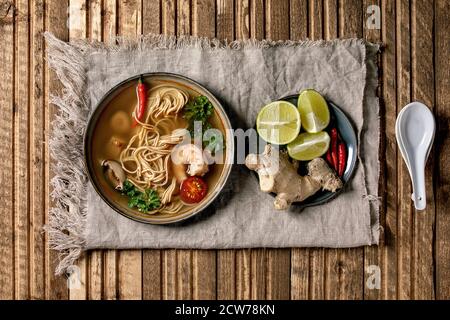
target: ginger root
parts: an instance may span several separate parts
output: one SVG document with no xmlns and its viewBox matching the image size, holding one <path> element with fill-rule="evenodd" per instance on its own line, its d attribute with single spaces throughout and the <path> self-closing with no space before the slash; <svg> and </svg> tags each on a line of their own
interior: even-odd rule
<svg viewBox="0 0 450 320">
<path fill-rule="evenodd" d="M 259 176 L 260 186 L 261 191 L 269 193 L 272 192 L 277 194 L 274 203 L 275 210 L 286 210 L 294 202 L 299 202 L 304 200 L 314 194 L 321 189 L 335 192 L 343 186 L 341 180 L 322 158 L 318 158 L 314 159 L 308 163 L 308 175 L 304 176 L 300 176 L 297 172 L 297 168 L 294 164 L 290 162 L 287 154 L 274 149 L 272 145 L 268 144 L 262 154 L 249 154 L 246 158 L 245 164 L 249 169 L 257 172 Z"/>
</svg>

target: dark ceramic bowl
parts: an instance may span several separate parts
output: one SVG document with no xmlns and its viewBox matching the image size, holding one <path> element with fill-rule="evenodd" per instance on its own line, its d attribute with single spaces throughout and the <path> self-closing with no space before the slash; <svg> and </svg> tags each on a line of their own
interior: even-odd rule
<svg viewBox="0 0 450 320">
<path fill-rule="evenodd" d="M 345 189 L 345 184 L 349 182 L 356 168 L 357 162 L 357 137 L 350 120 L 340 108 L 331 101 L 327 100 L 330 112 L 330 123 L 325 131 L 329 131 L 332 126 L 336 127 L 342 139 L 346 143 L 347 149 L 347 164 L 342 178 L 344 185 L 344 187 L 336 192 L 320 191 L 301 202 L 296 202 L 292 204 L 299 209 L 311 206 L 321 205 L 322 204 L 332 200 L 336 197 Z M 279 100 L 288 101 L 297 106 L 298 94 L 296 95 L 291 95 L 280 98 Z M 308 161 L 300 161 L 299 173 L 303 175 L 307 172 L 306 168 Z M 256 173 L 255 177 L 259 177 Z"/>
<path fill-rule="evenodd" d="M 84 138 L 84 159 L 90 181 L 96 191 L 106 204 L 119 213 L 126 217 L 140 222 L 154 224 L 166 224 L 175 223 L 189 218 L 199 213 L 212 203 L 222 190 L 230 174 L 232 166 L 234 151 L 234 145 L 231 130 L 231 124 L 223 106 L 215 96 L 207 89 L 195 81 L 181 75 L 166 73 L 148 73 L 132 77 L 116 85 L 100 100 L 89 119 Z M 93 159 L 93 137 L 98 122 L 103 112 L 110 106 L 115 104 L 116 99 L 123 101 L 124 93 L 130 96 L 130 90 L 134 91 L 138 80 L 141 75 L 145 82 L 150 85 L 165 83 L 197 94 L 206 96 L 211 102 L 215 108 L 215 112 L 224 129 L 225 153 L 225 161 L 221 172 L 216 183 L 209 191 L 206 197 L 198 204 L 194 206 L 189 206 L 179 213 L 173 214 L 159 214 L 149 215 L 128 207 L 126 199 L 122 199 L 116 200 L 114 193 L 118 193 L 105 181 L 105 177 L 99 173 L 99 169 L 100 163 L 97 159 Z M 133 103 L 127 100 L 126 103 Z"/>
</svg>

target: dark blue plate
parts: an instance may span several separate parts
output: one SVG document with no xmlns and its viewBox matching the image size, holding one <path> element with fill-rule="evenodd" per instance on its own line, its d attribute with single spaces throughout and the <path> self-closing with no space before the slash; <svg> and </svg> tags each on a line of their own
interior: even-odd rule
<svg viewBox="0 0 450 320">
<path fill-rule="evenodd" d="M 347 148 L 347 164 L 342 179 L 344 183 L 344 187 L 338 191 L 334 193 L 327 191 L 320 191 L 301 202 L 296 202 L 292 204 L 299 209 L 311 206 L 319 205 L 327 202 L 333 199 L 345 189 L 345 185 L 349 182 L 356 168 L 357 160 L 357 137 L 350 120 L 340 108 L 331 101 L 327 100 L 330 112 L 330 125 L 324 130 L 328 132 L 332 127 L 336 127 L 342 139 L 346 144 Z M 278 99 L 290 102 L 297 106 L 298 94 L 296 95 L 290 95 Z M 300 161 L 299 172 L 301 175 L 305 175 L 307 170 L 306 167 L 308 161 Z"/>
</svg>

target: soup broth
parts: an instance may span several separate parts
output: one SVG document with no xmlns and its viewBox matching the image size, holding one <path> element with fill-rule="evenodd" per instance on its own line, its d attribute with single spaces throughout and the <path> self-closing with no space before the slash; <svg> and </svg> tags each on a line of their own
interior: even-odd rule
<svg viewBox="0 0 450 320">
<path fill-rule="evenodd" d="M 135 109 L 138 102 L 136 95 L 135 83 L 121 90 L 111 101 L 110 101 L 99 117 L 92 136 L 91 151 L 92 156 L 94 173 L 99 186 L 107 197 L 124 211 L 133 211 L 134 215 L 144 216 L 149 215 L 134 209 L 128 208 L 128 197 L 115 189 L 106 178 L 104 172 L 103 161 L 108 159 L 118 161 L 123 148 L 128 144 L 130 140 L 139 130 L 139 125 L 133 127 L 130 125 L 133 121 L 132 114 Z M 182 208 L 176 213 L 155 213 L 155 215 L 178 215 L 187 213 L 203 202 L 208 200 L 212 195 L 223 171 L 224 165 L 220 163 L 209 165 L 208 171 L 202 178 L 207 184 L 208 188 L 208 192 L 205 198 L 199 203 L 192 205 L 182 203 L 178 196 L 174 196 L 172 201 L 177 201 L 182 204 Z M 176 129 L 187 128 L 187 123 L 183 116 L 183 111 L 182 109 L 176 117 L 169 121 L 164 121 L 164 125 L 161 125 L 160 135 L 170 134 Z M 201 94 L 177 82 L 157 80 L 147 81 L 145 81 L 148 89 L 158 85 L 168 85 L 184 91 L 189 95 L 189 100 L 193 99 Z M 222 134 L 224 141 L 224 145 L 226 145 L 226 138 L 224 126 L 214 107 L 214 111 L 209 121 L 213 128 L 218 129 Z"/>
</svg>

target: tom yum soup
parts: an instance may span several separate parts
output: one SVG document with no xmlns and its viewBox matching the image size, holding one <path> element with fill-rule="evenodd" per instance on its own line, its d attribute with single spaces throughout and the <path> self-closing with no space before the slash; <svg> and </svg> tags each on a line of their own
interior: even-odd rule
<svg viewBox="0 0 450 320">
<path fill-rule="evenodd" d="M 206 201 L 215 190 L 224 170 L 223 161 L 216 161 L 223 156 L 225 149 L 225 129 L 220 116 L 210 100 L 189 87 L 176 82 L 159 80 L 145 81 L 141 78 L 136 84 L 125 88 L 113 98 L 99 116 L 92 134 L 91 153 L 94 174 L 97 181 L 97 186 L 108 200 L 141 216 L 175 216 L 192 210 Z"/>
</svg>

